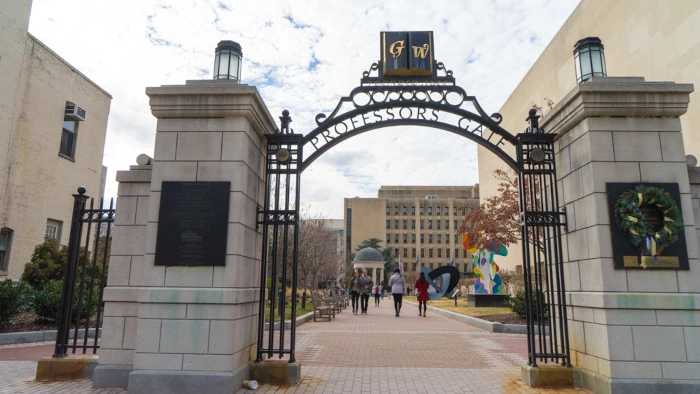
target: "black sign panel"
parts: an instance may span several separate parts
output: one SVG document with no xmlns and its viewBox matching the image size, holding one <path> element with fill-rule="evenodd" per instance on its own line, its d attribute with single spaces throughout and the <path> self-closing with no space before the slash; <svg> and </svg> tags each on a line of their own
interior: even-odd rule
<svg viewBox="0 0 700 394">
<path fill-rule="evenodd" d="M 627 235 L 617 224 L 614 213 L 616 204 L 621 195 L 637 186 L 641 183 L 606 183 L 606 188 L 610 218 L 611 238 L 613 249 L 614 269 L 672 270 L 689 270 L 689 264 L 687 254 L 687 246 L 684 232 L 679 235 L 678 241 L 664 248 L 662 253 L 655 262 L 652 256 L 641 256 L 640 250 L 631 243 Z M 648 187 L 655 187 L 666 191 L 682 211 L 678 183 L 642 183 Z M 657 213 L 651 211 L 646 207 L 642 207 L 645 217 L 645 223 L 653 227 L 658 224 L 659 220 Z"/>
<path fill-rule="evenodd" d="M 156 266 L 224 266 L 226 254 L 230 188 L 230 182 L 163 182 L 161 196 L 155 262 Z"/>
<path fill-rule="evenodd" d="M 434 61 L 433 40 L 433 32 L 429 31 L 422 32 L 381 32 L 381 46 L 382 76 L 433 76 L 434 72 L 433 65 Z"/>
</svg>

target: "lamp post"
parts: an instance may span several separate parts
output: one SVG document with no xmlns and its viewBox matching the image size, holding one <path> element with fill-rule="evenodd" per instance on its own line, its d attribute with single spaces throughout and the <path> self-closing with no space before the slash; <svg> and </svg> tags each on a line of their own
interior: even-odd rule
<svg viewBox="0 0 700 394">
<path fill-rule="evenodd" d="M 242 53 L 241 46 L 237 43 L 233 41 L 225 41 L 227 40 L 218 42 L 215 52 L 215 62 L 213 79 L 231 79 L 239 81 L 241 74 Z"/>
<path fill-rule="evenodd" d="M 577 82 L 580 83 L 594 77 L 607 77 L 604 53 L 604 47 L 601 40 L 597 37 L 588 37 L 578 41 L 575 45 L 574 52 Z"/>
</svg>

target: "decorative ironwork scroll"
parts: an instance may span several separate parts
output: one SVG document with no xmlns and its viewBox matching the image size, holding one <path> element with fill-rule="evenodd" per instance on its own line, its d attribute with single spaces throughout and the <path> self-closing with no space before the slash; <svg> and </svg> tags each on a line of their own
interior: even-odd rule
<svg viewBox="0 0 700 394">
<path fill-rule="evenodd" d="M 382 78 L 378 75 L 379 64 L 375 63 L 363 75 L 361 86 L 357 87 L 350 92 L 349 96 L 342 97 L 333 111 L 328 115 L 321 113 L 316 116 L 316 128 L 304 136 L 303 143 L 305 152 L 310 154 L 303 159 L 302 172 L 311 163 L 332 147 L 349 138 L 367 131 L 389 126 L 423 126 L 445 130 L 468 138 L 485 147 L 502 159 L 512 168 L 517 171 L 517 163 L 509 152 L 513 152 L 516 144 L 516 138 L 500 126 L 503 117 L 497 113 L 489 115 L 484 111 L 475 97 L 467 94 L 465 90 L 456 85 L 451 71 L 445 69 L 442 63 L 436 62 L 435 69 L 441 72 L 435 77 L 414 77 L 410 79 Z"/>
</svg>

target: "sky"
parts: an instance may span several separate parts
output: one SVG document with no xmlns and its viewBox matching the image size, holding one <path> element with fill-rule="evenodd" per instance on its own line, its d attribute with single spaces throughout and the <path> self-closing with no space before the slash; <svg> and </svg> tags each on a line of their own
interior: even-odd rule
<svg viewBox="0 0 700 394">
<path fill-rule="evenodd" d="M 299 0 L 284 1 L 176 0 L 34 0 L 28 31 L 113 96 L 109 118 L 103 163 L 108 169 L 105 197 L 117 197 L 116 171 L 129 169 L 140 153 L 153 154 L 156 120 L 151 114 L 145 87 L 184 84 L 185 80 L 212 79 L 215 44 L 224 39 L 240 43 L 243 54 L 241 83 L 256 86 L 275 120 L 285 108 L 291 112 L 293 132 L 305 134 L 313 130 L 317 113 L 330 114 L 340 99 L 358 85 L 363 74 L 380 56 L 379 31 L 434 31 L 434 56 L 453 72 L 458 85 L 477 98 L 486 113 L 496 113 L 576 6 L 579 0 L 481 0 L 321 1 Z M 472 185 L 479 182 L 476 143 L 443 130 L 412 126 L 376 129 L 349 139 L 327 151 L 302 174 L 302 202 L 312 213 L 329 218 L 343 218 L 343 197 L 376 197 L 380 185 Z"/>
</svg>

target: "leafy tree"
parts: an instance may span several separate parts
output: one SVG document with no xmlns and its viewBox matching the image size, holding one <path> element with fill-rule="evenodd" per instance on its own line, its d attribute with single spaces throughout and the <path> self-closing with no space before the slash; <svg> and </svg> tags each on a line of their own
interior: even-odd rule
<svg viewBox="0 0 700 394">
<path fill-rule="evenodd" d="M 15 282 L 10 279 L 5 279 L 4 281 L 0 281 L 0 328 L 6 327 L 14 316 L 26 310 L 30 296 L 30 289 L 24 282 Z"/>
<path fill-rule="evenodd" d="M 34 288 L 39 290 L 43 288 L 44 284 L 52 280 L 63 281 L 67 259 L 68 247 L 59 245 L 57 240 L 52 238 L 48 238 L 41 244 L 36 246 L 31 258 L 31 262 L 25 265 L 24 271 L 21 280 L 26 282 Z M 83 247 L 79 248 L 78 264 L 76 278 L 77 283 L 82 276 L 82 267 L 85 262 L 85 280 L 90 281 L 89 277 L 94 276 L 94 284 L 102 284 L 103 272 L 106 274 L 108 260 L 104 262 L 104 249 L 107 248 L 107 260 L 109 257 L 109 249 L 111 245 L 111 239 L 99 238 L 97 244 L 97 250 L 98 252 L 95 263 L 92 259 L 92 254 Z"/>
<path fill-rule="evenodd" d="M 499 181 L 498 185 L 497 194 L 487 197 L 484 202 L 478 207 L 468 211 L 464 218 L 465 224 L 458 229 L 459 234 L 466 234 L 469 238 L 469 244 L 480 249 L 490 249 L 499 245 L 509 246 L 521 240 L 519 186 L 518 177 L 512 171 L 499 169 L 494 172 L 494 178 Z M 526 209 L 535 211 L 541 209 L 539 186 L 537 183 L 534 188 L 536 191 L 534 200 L 527 196 Z M 530 242 L 544 248 L 544 241 L 541 234 L 531 233 Z"/>
</svg>

